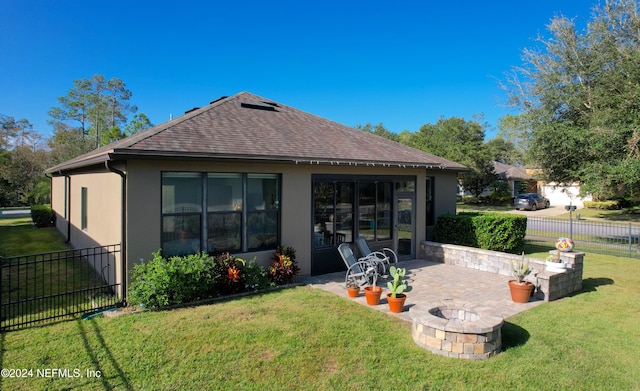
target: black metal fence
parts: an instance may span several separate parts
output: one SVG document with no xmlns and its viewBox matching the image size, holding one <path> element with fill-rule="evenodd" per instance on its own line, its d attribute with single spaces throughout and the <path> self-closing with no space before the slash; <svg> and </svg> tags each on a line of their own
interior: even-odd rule
<svg viewBox="0 0 640 391">
<path fill-rule="evenodd" d="M 625 257 L 640 258 L 640 225 L 629 223 L 599 222 L 571 219 L 567 220 L 558 220 L 543 218 L 535 218 L 529 217 L 527 223 L 527 239 L 556 239 L 560 237 L 568 237 L 574 241 L 576 250 Z"/>
<path fill-rule="evenodd" d="M 72 317 L 82 314 L 88 315 L 121 304 L 118 295 L 121 284 L 117 279 L 116 270 L 116 259 L 120 251 L 120 244 L 106 246 L 68 250 L 5 258 L 0 257 L 0 330 L 10 330 L 54 320 Z"/>
</svg>

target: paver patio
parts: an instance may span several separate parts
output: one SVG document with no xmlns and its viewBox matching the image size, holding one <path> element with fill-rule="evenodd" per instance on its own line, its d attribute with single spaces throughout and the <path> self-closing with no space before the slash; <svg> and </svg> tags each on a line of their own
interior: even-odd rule
<svg viewBox="0 0 640 391">
<path fill-rule="evenodd" d="M 407 294 L 404 313 L 396 314 L 390 313 L 385 296 L 387 292 L 386 283 L 391 279 L 383 279 L 377 284 L 385 288 L 379 305 L 367 307 L 395 315 L 407 321 L 411 321 L 409 309 L 415 306 L 423 310 L 427 310 L 440 304 L 452 301 L 468 303 L 488 314 L 505 318 L 526 310 L 543 303 L 543 300 L 533 299 L 525 304 L 514 303 L 511 299 L 509 288 L 507 283 L 510 277 L 494 273 L 482 271 L 420 259 L 401 261 L 397 265 L 407 269 L 407 278 L 413 290 Z M 317 276 L 302 278 L 302 283 L 337 294 L 366 306 L 367 305 L 362 289 L 358 298 L 350 299 L 348 297 L 344 282 L 345 272 L 338 272 Z"/>
</svg>

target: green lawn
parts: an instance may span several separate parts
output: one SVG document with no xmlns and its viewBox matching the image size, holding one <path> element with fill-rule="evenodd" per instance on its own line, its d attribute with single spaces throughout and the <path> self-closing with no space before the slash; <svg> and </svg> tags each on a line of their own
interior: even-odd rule
<svg viewBox="0 0 640 391">
<path fill-rule="evenodd" d="M 0 218 L 0 256 L 8 257 L 18 255 L 32 254 L 44 252 L 69 249 L 71 247 L 65 243 L 65 239 L 54 227 L 46 228 L 36 228 L 32 223 L 31 217 L 21 217 L 19 218 L 11 217 Z"/>
<path fill-rule="evenodd" d="M 489 360 L 474 362 L 440 357 L 420 348 L 411 340 L 410 324 L 342 297 L 308 287 L 297 287 L 200 306 L 106 318 L 69 321 L 0 335 L 1 367 L 32 369 L 32 378 L 0 378 L 0 390 L 121 389 L 139 390 L 218 389 L 269 390 L 512 390 L 640 390 L 640 362 L 637 351 L 640 344 L 640 329 L 637 316 L 640 311 L 640 261 L 629 259 L 587 254 L 585 261 L 584 289 L 576 295 L 536 307 L 506 320 L 503 330 L 504 351 Z M 79 370 L 79 378 L 38 377 L 38 370 L 51 369 Z M 542 257 L 548 247 L 539 243 L 528 243 L 527 253 Z M 87 370 L 102 374 L 100 378 L 87 376 Z"/>
<path fill-rule="evenodd" d="M 83 259 L 61 256 L 61 259 L 54 257 L 54 261 L 45 262 L 40 258 L 19 259 L 11 261 L 11 267 L 7 267 L 9 260 L 3 259 L 0 263 L 4 265 L 0 284 L 0 302 L 4 305 L 2 313 L 2 326 L 6 327 L 28 320 L 44 319 L 56 315 L 72 313 L 92 308 L 92 296 L 104 282 Z M 32 224 L 30 216 L 25 218 L 0 218 L 0 256 L 7 257 L 70 249 L 63 236 L 54 228 L 37 228 Z M 76 290 L 86 289 L 73 295 L 65 294 L 70 287 Z M 35 297 L 49 297 L 45 300 L 24 300 Z"/>
</svg>

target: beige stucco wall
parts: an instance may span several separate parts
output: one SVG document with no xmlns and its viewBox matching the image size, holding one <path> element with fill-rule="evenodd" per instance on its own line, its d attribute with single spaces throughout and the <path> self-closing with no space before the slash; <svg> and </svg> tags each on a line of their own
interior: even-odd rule
<svg viewBox="0 0 640 391">
<path fill-rule="evenodd" d="M 66 238 L 68 225 L 66 207 L 67 195 L 66 178 L 63 176 L 55 176 L 51 178 L 51 207 L 56 217 L 55 226 Z"/>
<path fill-rule="evenodd" d="M 406 169 L 394 168 L 273 164 L 202 162 L 156 161 L 141 160 L 127 162 L 128 185 L 127 190 L 128 209 L 127 222 L 127 247 L 129 267 L 143 259 L 149 259 L 152 253 L 160 249 L 161 205 L 161 172 L 166 171 L 282 173 L 282 198 L 281 202 L 282 224 L 282 244 L 296 247 L 301 275 L 309 275 L 311 270 L 312 184 L 312 174 L 370 175 L 411 175 L 417 177 L 416 200 L 416 232 L 415 251 L 417 255 L 419 241 L 425 240 L 425 213 L 426 175 L 436 177 L 435 193 L 436 211 L 455 213 L 455 203 L 456 173 L 439 170 L 427 172 L 423 169 Z M 256 257 L 260 264 L 267 265 L 272 255 L 271 251 L 247 254 L 246 258 Z"/>
<path fill-rule="evenodd" d="M 90 173 L 72 175 L 66 179 L 60 176 L 53 176 L 52 181 L 52 207 L 56 215 L 56 226 L 74 248 L 85 248 L 121 244 L 122 208 L 122 181 L 119 175 L 109 172 L 105 168 L 103 172 L 98 171 Z M 109 258 L 107 270 L 96 270 L 107 278 L 109 283 L 115 283 L 120 280 L 122 271 L 120 254 Z M 81 228 L 81 193 L 83 187 L 87 189 L 87 226 L 85 230 Z M 64 208 L 67 201 L 68 206 Z"/>
<path fill-rule="evenodd" d="M 281 205 L 282 227 L 281 234 L 282 244 L 295 247 L 302 276 L 311 272 L 312 224 L 312 178 L 313 174 L 414 176 L 416 180 L 415 229 L 414 253 L 419 254 L 419 243 L 426 239 L 425 197 L 427 176 L 435 178 L 435 190 L 434 197 L 436 216 L 446 213 L 455 213 L 457 174 L 449 171 L 379 167 L 273 164 L 208 162 L 196 161 L 171 161 L 135 160 L 116 166 L 127 174 L 126 197 L 127 202 L 126 229 L 126 249 L 128 270 L 141 259 L 148 260 L 161 246 L 161 174 L 165 171 L 268 173 L 282 173 L 282 194 Z M 71 193 L 66 197 L 72 202 L 67 218 L 71 225 L 71 242 L 76 248 L 120 243 L 122 206 L 121 202 L 122 180 L 120 175 L 104 171 L 87 174 L 75 174 L 71 176 Z M 53 177 L 52 182 L 52 205 L 57 214 L 64 216 L 65 182 L 64 177 Z M 88 230 L 80 230 L 80 193 L 83 186 L 88 188 Z M 261 265 L 268 265 L 273 251 L 245 254 L 239 254 L 247 259 L 256 258 Z M 64 220 L 56 225 L 66 235 Z"/>
</svg>

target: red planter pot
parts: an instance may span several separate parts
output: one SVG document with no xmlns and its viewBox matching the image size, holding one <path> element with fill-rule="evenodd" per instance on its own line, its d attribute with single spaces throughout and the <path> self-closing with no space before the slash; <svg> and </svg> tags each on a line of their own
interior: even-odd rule
<svg viewBox="0 0 640 391">
<path fill-rule="evenodd" d="M 357 298 L 358 297 L 360 292 L 360 288 L 359 287 L 357 288 L 347 288 L 348 293 L 349 297 L 353 298 Z"/>
<path fill-rule="evenodd" d="M 389 306 L 390 312 L 395 313 L 399 313 L 403 312 L 406 298 L 406 294 L 398 294 L 397 293 L 396 298 L 391 297 L 392 293 L 388 293 L 387 295 L 387 299 Z"/>
<path fill-rule="evenodd" d="M 517 303 L 527 303 L 531 297 L 534 287 L 534 285 L 530 282 L 525 282 L 525 284 L 520 284 L 515 280 L 511 280 L 507 283 L 509 284 L 512 300 Z"/>
<path fill-rule="evenodd" d="M 374 290 L 372 286 L 368 286 L 364 288 L 364 291 L 366 299 L 368 305 L 377 305 L 379 304 L 382 291 L 382 288 L 378 286 L 374 287 L 377 288 Z"/>
</svg>

